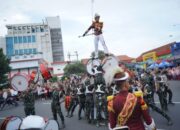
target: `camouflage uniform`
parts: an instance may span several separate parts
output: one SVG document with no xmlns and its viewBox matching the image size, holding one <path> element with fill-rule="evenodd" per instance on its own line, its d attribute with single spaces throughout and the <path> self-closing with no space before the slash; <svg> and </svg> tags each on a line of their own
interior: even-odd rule
<svg viewBox="0 0 180 130">
<path fill-rule="evenodd" d="M 96 113 L 97 125 L 99 128 L 100 119 L 101 121 L 102 117 L 101 112 L 104 112 L 105 118 L 106 121 L 107 119 L 108 112 L 107 109 L 107 101 L 105 87 L 105 81 L 103 77 L 102 73 L 98 73 L 95 77 L 95 97 L 96 109 Z"/>
<path fill-rule="evenodd" d="M 81 111 L 84 110 L 85 110 L 85 100 L 86 98 L 85 93 L 85 89 L 83 85 L 81 83 L 77 89 L 77 92 L 79 105 L 79 109 L 78 113 L 79 121 L 81 118 Z"/>
<path fill-rule="evenodd" d="M 62 112 L 61 109 L 60 102 L 60 98 L 62 98 L 64 94 L 63 91 L 60 91 L 60 92 L 56 90 L 54 90 L 52 94 L 52 98 L 51 107 L 54 119 L 57 121 L 57 114 L 59 114 L 59 116 L 61 119 L 63 127 L 65 127 L 64 121 L 64 117 Z"/>
<path fill-rule="evenodd" d="M 25 114 L 26 116 L 31 115 L 35 115 L 35 97 L 31 91 L 27 91 L 29 92 L 26 92 L 23 98 L 24 98 L 24 108 Z"/>
<path fill-rule="evenodd" d="M 91 122 L 94 118 L 94 102 L 93 98 L 94 86 L 90 84 L 90 80 L 88 78 L 85 82 L 85 93 L 86 97 L 85 102 L 86 113 L 86 117 L 88 121 L 88 123 L 92 123 Z"/>
</svg>

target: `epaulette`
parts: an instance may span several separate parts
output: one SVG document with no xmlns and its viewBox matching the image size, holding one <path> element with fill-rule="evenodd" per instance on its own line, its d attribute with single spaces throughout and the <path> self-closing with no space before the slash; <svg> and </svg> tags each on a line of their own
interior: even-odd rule
<svg viewBox="0 0 180 130">
<path fill-rule="evenodd" d="M 112 96 L 107 96 L 108 108 L 108 112 L 113 112 L 114 114 L 113 104 L 113 100 L 115 96 L 111 95 Z"/>
<path fill-rule="evenodd" d="M 132 93 L 137 97 L 143 97 L 143 92 L 140 90 L 136 91 Z"/>
</svg>

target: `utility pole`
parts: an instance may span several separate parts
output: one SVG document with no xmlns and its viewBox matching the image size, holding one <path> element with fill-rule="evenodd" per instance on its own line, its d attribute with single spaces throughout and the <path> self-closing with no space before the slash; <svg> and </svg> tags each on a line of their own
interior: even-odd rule
<svg viewBox="0 0 180 130">
<path fill-rule="evenodd" d="M 67 55 L 69 60 L 71 63 L 71 56 L 76 56 L 76 60 L 78 61 L 78 52 L 77 51 L 73 52 L 76 54 L 73 55 L 72 53 L 71 55 L 69 51 Z"/>
</svg>

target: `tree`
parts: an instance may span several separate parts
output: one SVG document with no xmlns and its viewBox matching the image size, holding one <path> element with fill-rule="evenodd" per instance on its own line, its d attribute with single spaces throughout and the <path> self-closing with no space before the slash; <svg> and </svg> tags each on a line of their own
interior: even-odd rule
<svg viewBox="0 0 180 130">
<path fill-rule="evenodd" d="M 100 60 L 104 59 L 105 55 L 104 51 L 100 50 L 98 52 L 98 56 Z M 94 57 L 95 56 L 95 52 L 92 52 L 91 55 L 91 57 Z"/>
<path fill-rule="evenodd" d="M 3 51 L 1 47 L 0 50 L 0 85 L 1 87 L 3 83 L 4 85 L 7 81 L 8 79 L 8 73 L 9 73 L 11 69 L 9 65 L 10 61 L 3 53 Z"/>
<path fill-rule="evenodd" d="M 76 63 L 71 63 L 67 65 L 64 69 L 64 75 L 68 76 L 72 74 L 77 74 L 86 73 L 86 69 L 85 65 L 84 65 L 80 62 L 74 62 Z"/>
</svg>

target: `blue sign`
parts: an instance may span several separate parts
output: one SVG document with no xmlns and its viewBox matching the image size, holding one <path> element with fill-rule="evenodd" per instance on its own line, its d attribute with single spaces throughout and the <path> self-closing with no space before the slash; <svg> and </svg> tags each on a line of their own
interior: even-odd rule
<svg viewBox="0 0 180 130">
<path fill-rule="evenodd" d="M 180 55 L 180 42 L 177 42 L 171 45 L 171 52 L 173 56 L 178 55 Z"/>
</svg>

